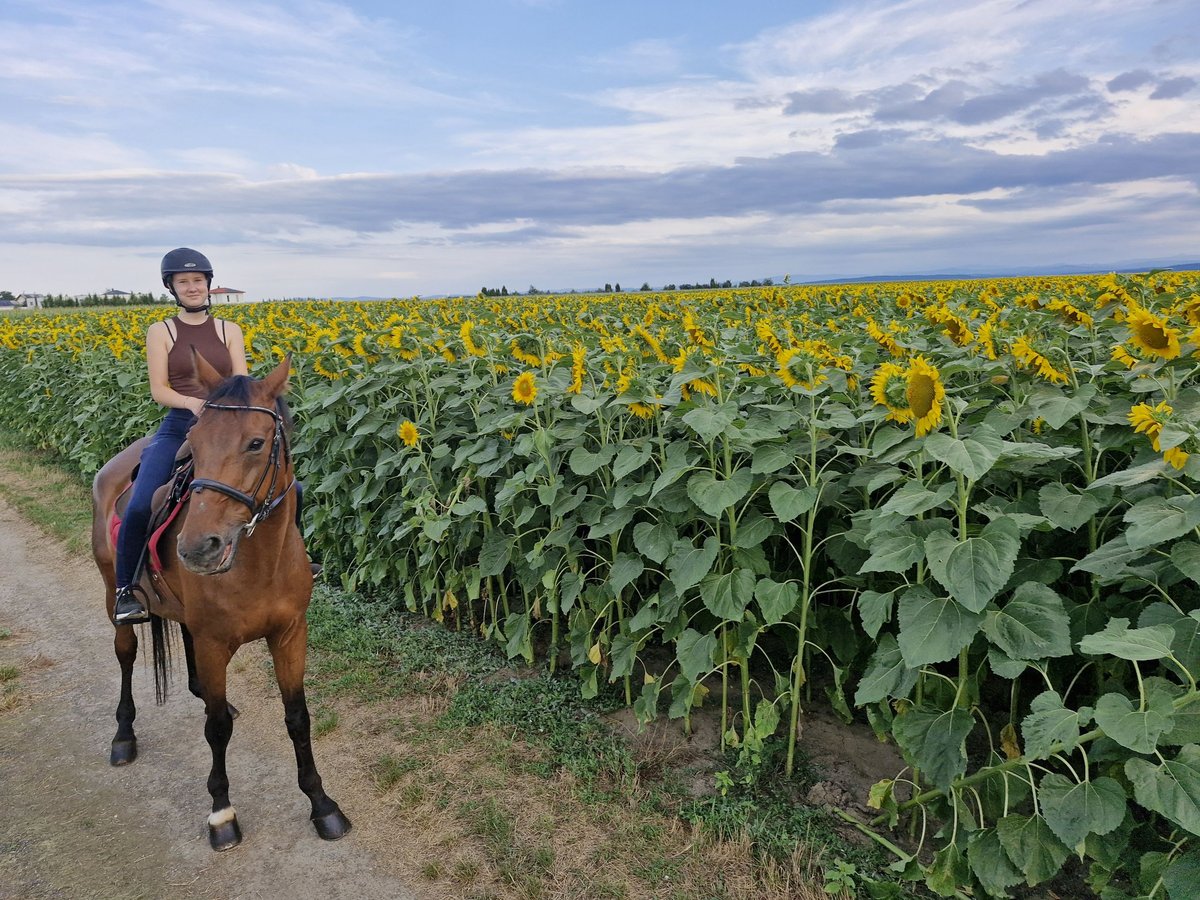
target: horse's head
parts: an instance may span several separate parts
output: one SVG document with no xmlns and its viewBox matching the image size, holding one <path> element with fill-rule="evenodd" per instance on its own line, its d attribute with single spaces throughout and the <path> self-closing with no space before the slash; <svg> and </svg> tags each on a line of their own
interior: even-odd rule
<svg viewBox="0 0 1200 900">
<path fill-rule="evenodd" d="M 196 574 L 219 574 L 232 568 L 240 540 L 269 515 L 293 487 L 293 475 L 287 445 L 288 415 L 281 398 L 288 386 L 290 355 L 262 380 L 242 375 L 225 379 L 198 354 L 193 354 L 199 383 L 210 393 L 205 408 L 188 434 L 194 461 L 194 476 L 188 513 L 178 535 L 177 554 L 185 567 Z"/>
</svg>

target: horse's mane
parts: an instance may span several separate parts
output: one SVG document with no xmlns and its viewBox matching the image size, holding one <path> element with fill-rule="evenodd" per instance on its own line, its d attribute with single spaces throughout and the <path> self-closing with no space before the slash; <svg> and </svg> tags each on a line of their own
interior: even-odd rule
<svg viewBox="0 0 1200 900">
<path fill-rule="evenodd" d="M 213 391 L 208 397 L 208 401 L 214 403 L 226 403 L 234 405 L 249 405 L 254 402 L 251 395 L 251 387 L 259 380 L 247 375 L 234 375 L 224 379 Z M 276 400 L 276 410 L 282 418 L 286 432 L 291 433 L 293 426 L 293 418 L 284 396 L 280 395 Z"/>
</svg>

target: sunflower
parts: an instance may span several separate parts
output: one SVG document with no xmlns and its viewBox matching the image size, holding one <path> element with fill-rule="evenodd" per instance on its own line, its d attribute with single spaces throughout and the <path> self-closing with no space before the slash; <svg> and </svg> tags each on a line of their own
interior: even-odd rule
<svg viewBox="0 0 1200 900">
<path fill-rule="evenodd" d="M 576 345 L 572 352 L 572 380 L 567 389 L 567 393 L 578 394 L 582 392 L 583 381 L 586 371 L 586 348 L 582 345 Z"/>
<path fill-rule="evenodd" d="M 1048 306 L 1050 310 L 1058 313 L 1072 325 L 1083 325 L 1090 328 L 1093 324 L 1093 319 L 1090 315 L 1063 299 L 1051 300 Z"/>
<path fill-rule="evenodd" d="M 906 393 L 907 385 L 904 366 L 889 362 L 881 365 L 872 379 L 869 390 L 871 396 L 876 404 L 884 406 L 888 411 L 887 419 L 901 423 L 906 423 L 912 419 L 913 413 L 907 404 Z"/>
<path fill-rule="evenodd" d="M 1027 337 L 1021 336 L 1011 343 L 1010 351 L 1022 367 L 1036 371 L 1038 375 L 1053 383 L 1064 383 L 1070 380 L 1068 375 L 1055 368 L 1048 358 L 1033 348 Z"/>
<path fill-rule="evenodd" d="M 407 447 L 414 447 L 419 443 L 420 437 L 419 432 L 415 424 L 409 420 L 405 420 L 398 426 L 397 433 L 399 438 Z"/>
<path fill-rule="evenodd" d="M 906 390 L 905 395 L 908 408 L 915 419 L 916 435 L 920 437 L 926 435 L 940 423 L 942 416 L 942 407 L 945 396 L 945 389 L 937 369 L 922 356 L 918 356 L 911 361 L 906 372 Z"/>
<path fill-rule="evenodd" d="M 1183 316 L 1189 324 L 1195 326 L 1200 325 L 1200 295 L 1193 294 L 1183 301 L 1179 308 Z"/>
<path fill-rule="evenodd" d="M 1162 450 L 1160 444 L 1161 433 L 1165 425 L 1169 423 L 1174 410 L 1166 401 L 1162 401 L 1153 407 L 1145 403 L 1138 404 L 1132 407 L 1127 417 L 1136 433 L 1145 434 L 1151 441 L 1152 448 L 1157 452 L 1162 452 L 1166 461 L 1177 469 L 1182 469 L 1190 455 L 1177 446 Z"/>
<path fill-rule="evenodd" d="M 655 408 L 647 404 L 639 402 L 635 402 L 628 405 L 628 411 L 639 418 L 644 419 L 651 419 L 655 414 Z"/>
<path fill-rule="evenodd" d="M 788 388 L 799 386 L 807 390 L 814 390 L 828 379 L 820 370 L 821 362 L 814 353 L 815 347 L 809 346 L 815 342 L 805 342 L 806 346 L 788 348 L 779 353 L 776 359 L 778 366 L 777 375 Z"/>
<path fill-rule="evenodd" d="M 1112 359 L 1122 364 L 1127 368 L 1132 368 L 1138 364 L 1138 360 L 1130 354 L 1124 344 L 1118 343 L 1112 347 L 1111 353 Z"/>
<path fill-rule="evenodd" d="M 475 343 L 473 339 L 472 332 L 476 324 L 468 319 L 462 323 L 460 330 L 460 337 L 466 351 L 469 355 L 481 357 L 486 355 L 488 349 Z"/>
<path fill-rule="evenodd" d="M 1130 331 L 1130 343 L 1145 357 L 1157 357 L 1164 360 L 1174 359 L 1180 355 L 1180 330 L 1168 326 L 1166 320 L 1140 307 L 1133 307 L 1127 316 L 1127 325 Z"/>
<path fill-rule="evenodd" d="M 892 336 L 886 332 L 871 318 L 867 316 L 866 321 L 866 330 L 869 336 L 893 357 L 900 357 L 904 355 L 904 351 Z"/>
<path fill-rule="evenodd" d="M 535 401 L 538 393 L 535 377 L 532 372 L 526 371 L 515 379 L 512 390 L 512 398 L 516 402 L 531 406 Z"/>
</svg>

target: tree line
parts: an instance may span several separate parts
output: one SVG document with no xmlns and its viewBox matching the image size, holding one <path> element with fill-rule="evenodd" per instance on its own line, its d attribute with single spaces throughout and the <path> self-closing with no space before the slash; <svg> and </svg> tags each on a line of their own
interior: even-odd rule
<svg viewBox="0 0 1200 900">
<path fill-rule="evenodd" d="M 621 293 L 622 289 L 619 282 L 605 283 L 603 287 L 581 291 L 574 289 L 562 292 L 544 291 L 531 285 L 527 291 L 510 290 L 505 286 L 494 288 L 485 286 L 480 289 L 478 296 L 483 297 L 519 296 L 532 296 L 549 293 Z M 770 277 L 759 280 L 743 280 L 736 283 L 728 279 L 720 283 L 714 278 L 710 278 L 708 283 L 698 282 L 694 283 L 666 284 L 659 290 L 672 291 L 711 289 L 721 289 L 767 287 L 774 285 L 774 280 Z M 645 281 L 637 292 L 650 292 L 655 290 Z"/>
</svg>

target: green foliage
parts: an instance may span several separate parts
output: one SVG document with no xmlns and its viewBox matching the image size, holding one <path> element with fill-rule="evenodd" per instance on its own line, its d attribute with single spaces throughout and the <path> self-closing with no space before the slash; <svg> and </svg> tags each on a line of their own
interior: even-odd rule
<svg viewBox="0 0 1200 900">
<path fill-rule="evenodd" d="M 293 337 L 296 460 L 307 488 L 310 543 L 348 591 L 366 587 L 460 635 L 482 635 L 506 658 L 572 665 L 585 698 L 617 697 L 645 720 L 664 713 L 687 724 L 700 703 L 719 704 L 724 740 L 751 762 L 778 736 L 791 774 L 801 708 L 822 691 L 841 716 L 860 715 L 900 747 L 910 767 L 879 793 L 880 825 L 937 820 L 922 833 L 927 884 L 941 894 L 964 888 L 993 895 L 1055 879 L 1070 859 L 1097 892 L 1136 894 L 1183 882 L 1200 836 L 1200 523 L 1195 276 L 1152 275 L 1071 281 L 771 290 L 636 301 L 626 296 L 565 303 L 489 298 L 445 312 L 454 329 L 415 309 L 365 351 L 366 333 Z M 117 341 L 69 353 L 46 346 L 0 350 L 0 414 L 40 442 L 69 456 L 84 473 L 157 421 L 136 357 Z M 516 708 L 466 692 L 449 721 L 502 723 Z M 401 639 L 363 624 L 343 634 L 348 654 Z M 890 359 L 935 365 L 921 382 L 888 386 Z M 567 760 L 570 727 L 551 721 L 523 725 L 551 736 Z M 543 692 L 550 707 L 566 683 L 550 679 L 510 690 Z M 513 398 L 518 370 L 536 379 L 537 396 Z M 411 353 L 402 329 L 411 325 L 424 340 Z M 414 423 L 416 443 L 400 439 L 399 423 Z"/>
</svg>

